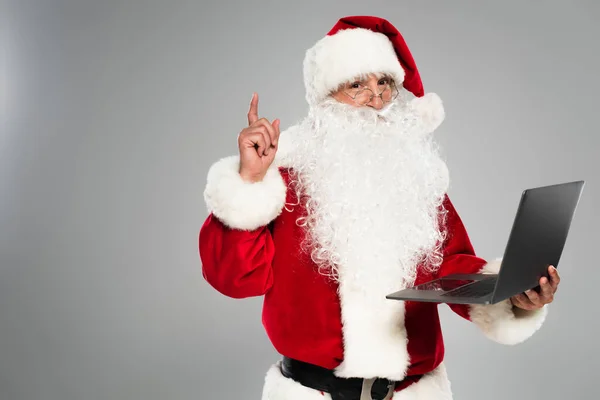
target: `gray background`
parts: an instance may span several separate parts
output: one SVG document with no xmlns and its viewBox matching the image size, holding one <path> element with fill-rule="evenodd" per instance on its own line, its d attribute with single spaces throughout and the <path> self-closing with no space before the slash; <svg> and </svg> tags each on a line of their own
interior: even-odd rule
<svg viewBox="0 0 600 400">
<path fill-rule="evenodd" d="M 235 300 L 222 297 L 202 280 L 196 237 L 206 214 L 202 193 L 209 165 L 221 157 L 236 153 L 236 136 L 244 126 L 252 90 L 260 93 L 260 116 L 280 118 L 285 128 L 306 114 L 301 65 L 305 50 L 328 31 L 340 16 L 359 14 L 379 15 L 392 21 L 405 36 L 422 74 L 426 90 L 438 93 L 444 101 L 448 117 L 437 133 L 451 172 L 451 194 L 479 255 L 494 258 L 502 253 L 523 188 L 585 178 L 587 182 L 559 268 L 563 281 L 543 329 L 525 344 L 511 348 L 488 341 L 474 326 L 441 306 L 449 372 L 457 399 L 595 399 L 600 356 L 598 313 L 591 297 L 600 278 L 596 257 L 600 171 L 597 98 L 600 88 L 598 47 L 600 7 L 596 1 L 383 1 L 208 3 L 200 1 L 17 1 L 3 3 L 2 126 L 0 149 L 0 400 L 259 399 L 265 371 L 277 357 L 260 325 L 261 298 Z"/>
</svg>

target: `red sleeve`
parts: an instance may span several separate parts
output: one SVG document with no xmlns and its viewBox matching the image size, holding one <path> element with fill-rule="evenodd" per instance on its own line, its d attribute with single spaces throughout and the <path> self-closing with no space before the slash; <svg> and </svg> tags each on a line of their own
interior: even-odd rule
<svg viewBox="0 0 600 400">
<path fill-rule="evenodd" d="M 286 200 L 287 185 L 277 165 L 270 166 L 261 182 L 244 182 L 239 173 L 239 156 L 229 156 L 218 161 L 211 166 L 208 173 L 204 196 L 208 211 L 208 216 L 200 229 L 199 238 L 199 250 L 203 275 L 209 284 L 224 295 L 235 298 L 242 298 L 264 295 L 272 285 L 272 262 L 274 255 L 274 245 L 269 227 L 282 211 Z"/>
<path fill-rule="evenodd" d="M 271 267 L 274 254 L 274 245 L 268 226 L 263 226 L 250 231 L 229 228 L 221 221 L 211 213 L 205 221 L 200 231 L 199 238 L 199 249 L 203 276 L 209 284 L 222 294 L 234 298 L 244 298 L 263 295 L 268 291 L 272 284 L 273 280 Z"/>
<path fill-rule="evenodd" d="M 446 219 L 447 235 L 443 251 L 444 258 L 439 271 L 439 276 L 441 277 L 453 274 L 466 274 L 479 273 L 483 266 L 487 264 L 486 260 L 477 256 L 464 225 L 454 206 L 448 196 L 446 195 L 443 206 L 447 212 Z M 469 305 L 459 305 L 449 304 L 449 306 L 454 312 L 469 320 Z"/>
<path fill-rule="evenodd" d="M 449 304 L 450 308 L 460 316 L 474 323 L 489 339 L 502 344 L 513 345 L 523 342 L 532 336 L 544 323 L 548 310 L 546 305 L 541 309 L 530 311 L 520 310 L 516 312 L 509 299 L 490 305 L 465 305 Z M 447 219 L 448 235 L 444 249 L 444 259 L 439 272 L 439 276 L 445 276 L 456 273 L 498 273 L 501 263 L 501 258 L 488 261 L 476 255 L 465 228 L 457 212 L 447 196 L 444 204 L 447 211 Z"/>
</svg>

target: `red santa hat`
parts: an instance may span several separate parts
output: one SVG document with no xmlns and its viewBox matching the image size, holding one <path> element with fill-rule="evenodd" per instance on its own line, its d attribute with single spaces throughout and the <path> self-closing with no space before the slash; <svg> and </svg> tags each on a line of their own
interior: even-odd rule
<svg viewBox="0 0 600 400">
<path fill-rule="evenodd" d="M 392 76 L 399 88 L 402 86 L 417 97 L 423 97 L 424 91 L 420 76 L 414 60 L 402 35 L 391 23 L 382 18 L 370 16 L 349 16 L 340 19 L 328 33 L 311 48 L 307 51 L 304 61 L 304 81 L 306 88 L 306 98 L 309 104 L 314 105 L 324 99 L 341 84 L 357 77 L 371 73 L 386 73 Z"/>
</svg>

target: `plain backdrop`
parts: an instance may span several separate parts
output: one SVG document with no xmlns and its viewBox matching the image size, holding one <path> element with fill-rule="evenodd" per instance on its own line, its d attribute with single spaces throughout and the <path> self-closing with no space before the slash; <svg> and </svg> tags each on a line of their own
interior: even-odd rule
<svg viewBox="0 0 600 400">
<path fill-rule="evenodd" d="M 2 3 L 2 30 L 0 169 L 0 400 L 138 400 L 259 399 L 266 369 L 278 359 L 261 326 L 261 297 L 235 301 L 218 294 L 202 278 L 196 238 L 207 213 L 202 194 L 209 166 L 220 158 L 237 152 L 237 134 L 245 126 L 247 109 L 253 90 L 260 94 L 260 117 L 280 118 L 284 129 L 306 115 L 302 69 L 303 54 L 343 16 L 360 14 L 386 17 L 403 33 L 420 69 L 426 91 L 440 94 L 448 116 L 436 134 L 451 172 L 450 194 L 481 257 L 491 258 L 503 253 L 522 189 L 580 179 L 587 181 L 559 266 L 562 282 L 543 329 L 521 346 L 502 346 L 487 339 L 471 324 L 440 305 L 447 351 L 446 360 L 456 399 L 597 399 L 600 357 L 597 289 L 600 278 L 597 257 L 600 165 L 598 127 L 600 8 L 598 1 L 446 0 L 404 1 L 256 1 L 252 2 L 16 0 Z"/>
</svg>

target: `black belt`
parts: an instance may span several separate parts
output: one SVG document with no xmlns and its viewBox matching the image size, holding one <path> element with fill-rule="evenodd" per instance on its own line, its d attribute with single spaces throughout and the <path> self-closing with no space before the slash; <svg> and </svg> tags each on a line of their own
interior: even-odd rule
<svg viewBox="0 0 600 400">
<path fill-rule="evenodd" d="M 362 378 L 343 378 L 335 376 L 332 370 L 286 357 L 283 357 L 280 369 L 283 375 L 296 381 L 304 386 L 317 390 L 329 393 L 333 400 L 358 400 L 360 399 L 363 382 Z M 379 378 L 375 380 L 371 389 L 371 396 L 373 400 L 383 400 L 388 393 L 390 385 L 396 387 L 399 382 L 391 381 L 387 379 Z"/>
</svg>

